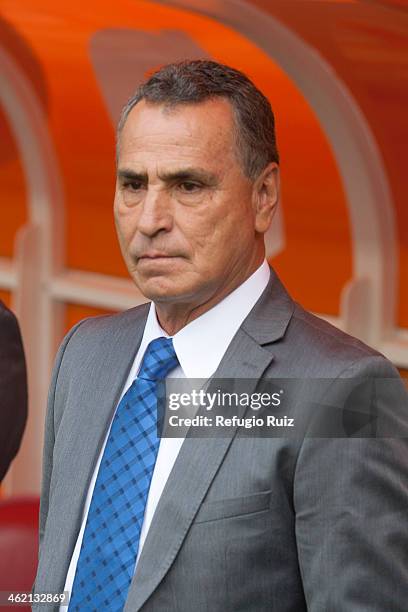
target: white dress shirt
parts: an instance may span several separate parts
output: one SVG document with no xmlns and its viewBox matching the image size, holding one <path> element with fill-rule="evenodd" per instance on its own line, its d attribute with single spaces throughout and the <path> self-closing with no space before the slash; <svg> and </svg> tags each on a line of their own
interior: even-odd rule
<svg viewBox="0 0 408 612">
<path fill-rule="evenodd" d="M 265 259 L 260 267 L 242 284 L 211 309 L 185 326 L 173 336 L 173 345 L 180 365 L 167 376 L 194 379 L 208 379 L 215 373 L 229 345 L 242 323 L 258 300 L 268 283 L 270 276 L 270 269 Z M 147 500 L 136 565 L 141 553 L 154 513 L 165 485 L 176 460 L 184 438 L 162 438 L 160 443 Z M 159 337 L 170 337 L 161 327 L 157 319 L 155 305 L 151 303 L 141 343 L 122 392 L 121 399 L 137 376 L 146 348 L 151 341 Z M 83 511 L 81 527 L 68 570 L 64 590 L 71 592 L 92 496 L 100 464 L 109 434 L 108 429 L 89 487 Z M 60 611 L 66 611 L 68 606 L 61 606 Z"/>
</svg>

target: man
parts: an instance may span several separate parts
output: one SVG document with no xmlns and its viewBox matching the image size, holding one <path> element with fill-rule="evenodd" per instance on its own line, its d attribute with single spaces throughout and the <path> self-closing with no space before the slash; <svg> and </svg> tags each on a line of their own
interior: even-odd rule
<svg viewBox="0 0 408 612">
<path fill-rule="evenodd" d="M 263 235 L 270 226 L 279 198 L 279 174 L 273 115 L 268 101 L 241 72 L 211 61 L 194 61 L 163 67 L 141 86 L 125 108 L 119 125 L 115 217 L 122 252 L 134 282 L 152 302 L 121 314 L 82 321 L 66 337 L 57 357 L 50 393 L 46 427 L 40 533 L 40 557 L 35 592 L 71 592 L 70 610 L 178 611 L 327 611 L 405 610 L 408 599 L 407 472 L 407 443 L 393 432 L 406 426 L 406 415 L 396 408 L 407 400 L 397 372 L 383 356 L 295 305 L 265 260 Z M 299 379 L 289 391 L 286 414 L 306 421 L 306 429 L 318 435 L 270 437 L 246 436 L 234 424 L 222 435 L 188 435 L 186 439 L 156 437 L 158 380 L 181 377 L 244 381 L 249 395 L 270 379 Z M 358 395 L 358 414 L 368 417 L 361 436 L 326 437 L 318 413 L 331 424 L 330 406 L 345 394 L 335 383 L 344 378 L 370 381 Z M 388 438 L 364 437 L 377 426 L 371 416 L 382 409 L 389 421 Z M 392 378 L 392 389 L 385 393 L 384 386 L 370 383 Z M 323 379 L 317 392 L 307 387 L 315 379 Z M 346 422 L 353 409 L 346 414 L 340 403 L 341 418 Z"/>
<path fill-rule="evenodd" d="M 10 464 L 16 455 L 20 445 L 27 418 L 27 384 L 25 358 L 18 322 L 12 312 L 0 300 L 0 483 L 6 474 Z"/>
</svg>

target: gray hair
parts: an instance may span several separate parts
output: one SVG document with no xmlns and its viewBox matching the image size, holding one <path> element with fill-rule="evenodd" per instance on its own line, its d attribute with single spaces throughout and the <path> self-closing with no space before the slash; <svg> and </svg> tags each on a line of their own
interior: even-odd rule
<svg viewBox="0 0 408 612">
<path fill-rule="evenodd" d="M 269 101 L 242 72 L 228 66 L 209 60 L 182 61 L 182 62 L 165 65 L 150 76 L 147 81 L 141 84 L 122 110 L 117 131 L 117 159 L 119 155 L 119 142 L 122 129 L 130 112 L 139 101 L 144 100 L 170 108 L 183 104 L 191 104 L 203 102 L 209 99 L 218 97 L 226 99 L 231 105 L 234 113 L 238 154 L 245 174 L 251 179 L 255 179 L 264 168 L 271 162 L 279 163 L 279 156 L 276 143 L 274 115 Z"/>
</svg>

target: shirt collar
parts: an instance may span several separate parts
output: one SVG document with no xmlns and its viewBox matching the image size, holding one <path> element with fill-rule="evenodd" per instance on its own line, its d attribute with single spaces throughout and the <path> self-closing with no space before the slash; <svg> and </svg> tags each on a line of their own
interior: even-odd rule
<svg viewBox="0 0 408 612">
<path fill-rule="evenodd" d="M 186 378 L 208 378 L 214 374 L 232 339 L 268 284 L 270 276 L 270 267 L 265 259 L 259 268 L 244 282 L 212 308 L 185 326 L 173 336 L 173 345 L 183 371 Z M 157 319 L 155 307 L 153 301 L 150 306 L 139 354 L 143 355 L 149 343 L 160 336 L 169 337 L 167 333 L 162 329 Z"/>
</svg>

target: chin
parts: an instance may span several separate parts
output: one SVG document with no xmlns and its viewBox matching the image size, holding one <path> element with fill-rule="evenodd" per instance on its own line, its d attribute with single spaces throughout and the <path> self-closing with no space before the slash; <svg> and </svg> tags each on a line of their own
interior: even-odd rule
<svg viewBox="0 0 408 612">
<path fill-rule="evenodd" d="M 186 287 L 181 287 L 180 284 L 175 281 L 174 282 L 169 279 L 161 277 L 152 277 L 154 278 L 146 279 L 134 278 L 134 282 L 145 297 L 155 302 L 165 303 L 167 302 L 178 301 L 184 297 L 189 293 Z"/>
</svg>

